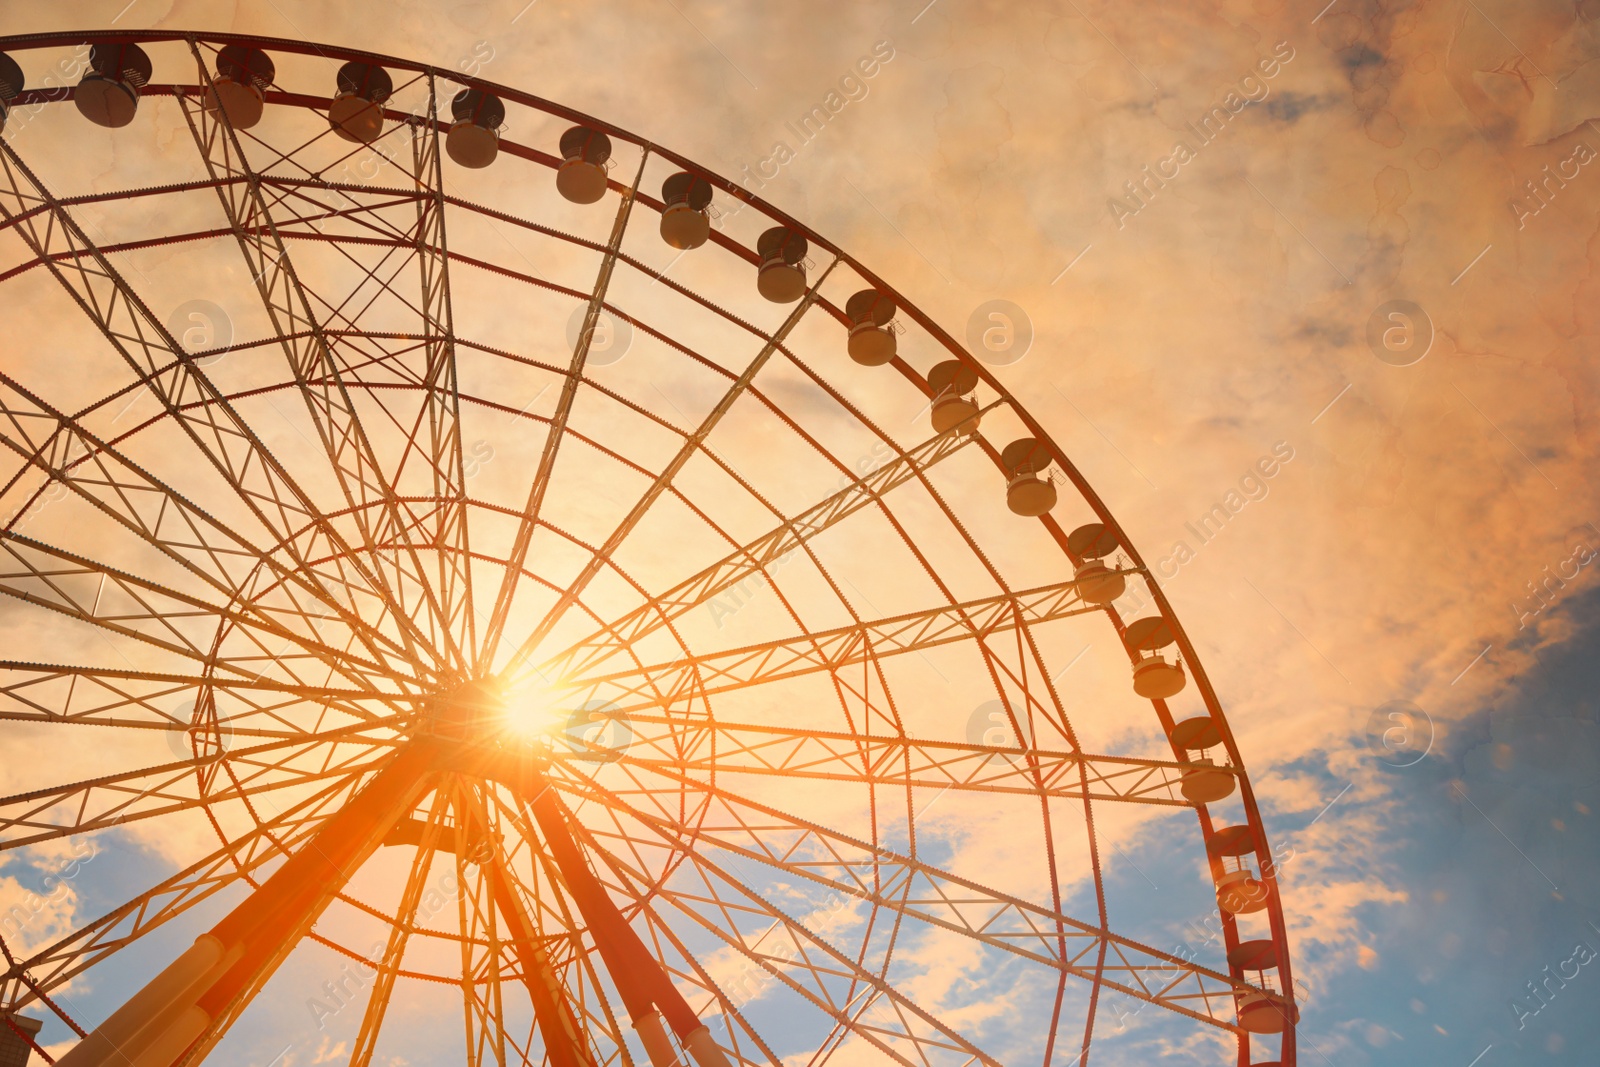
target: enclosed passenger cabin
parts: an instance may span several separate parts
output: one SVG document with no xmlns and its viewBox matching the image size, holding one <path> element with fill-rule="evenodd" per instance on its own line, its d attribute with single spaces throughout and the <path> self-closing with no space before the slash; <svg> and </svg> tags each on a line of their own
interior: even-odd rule
<svg viewBox="0 0 1600 1067">
<path fill-rule="evenodd" d="M 667 178 L 662 187 L 663 208 L 660 223 L 660 233 L 666 244 L 675 249 L 686 250 L 700 247 L 709 237 L 711 223 L 707 211 L 713 196 L 712 186 L 705 178 L 685 172 L 678 172 Z"/>
<path fill-rule="evenodd" d="M 1026 517 L 1037 517 L 1048 513 L 1057 502 L 1057 490 L 1047 474 L 1054 457 L 1048 446 L 1034 438 L 1023 438 L 1012 442 L 1002 451 L 1001 462 L 1008 475 L 1006 499 L 1008 507 L 1014 514 Z"/>
<path fill-rule="evenodd" d="M 803 235 L 786 227 L 778 226 L 764 231 L 758 239 L 757 252 L 759 257 L 758 278 L 758 290 L 763 297 L 777 303 L 791 303 L 799 299 L 806 291 L 806 274 L 805 261 L 808 251 L 808 242 Z"/>
<path fill-rule="evenodd" d="M 1211 757 L 1203 756 L 1190 760 L 1190 766 L 1181 775 L 1179 789 L 1186 800 L 1198 804 L 1211 804 L 1226 798 L 1234 792 L 1237 783 L 1236 776 L 1228 770 L 1221 769 Z"/>
<path fill-rule="evenodd" d="M 559 140 L 559 147 L 563 162 L 558 167 L 556 177 L 557 189 L 566 200 L 579 204 L 591 204 L 599 201 L 605 194 L 608 183 L 607 165 L 611 157 L 612 146 L 608 136 L 604 133 L 584 126 L 576 126 L 567 130 Z"/>
<path fill-rule="evenodd" d="M 1076 567 L 1074 576 L 1080 598 L 1086 603 L 1096 605 L 1110 604 L 1122 596 L 1126 588 L 1126 580 L 1122 571 L 1109 565 L 1105 560 L 1119 547 L 1115 533 L 1102 523 L 1090 523 L 1076 529 L 1068 535 L 1069 554 L 1083 561 Z"/>
<path fill-rule="evenodd" d="M 1220 745 L 1222 741 L 1220 732 L 1214 720 L 1208 715 L 1203 715 L 1181 721 L 1175 724 L 1169 734 L 1169 739 L 1177 749 L 1189 751 L 1203 751 Z"/>
<path fill-rule="evenodd" d="M 1270 990 L 1259 990 L 1241 994 L 1236 1001 L 1240 1027 L 1247 1032 L 1257 1034 L 1280 1034 L 1290 1025 L 1298 1020 L 1298 1009 L 1281 994 Z M 1263 1064 L 1258 1067 L 1273 1067 Z"/>
<path fill-rule="evenodd" d="M 1186 762 L 1188 767 L 1181 775 L 1179 788 L 1184 798 L 1196 803 L 1209 804 L 1231 795 L 1237 786 L 1237 778 L 1230 768 L 1219 766 L 1215 760 L 1205 754 L 1206 750 L 1219 746 L 1222 742 L 1220 732 L 1209 714 L 1181 721 L 1174 725 L 1169 735 L 1174 747 L 1184 752 L 1200 752 L 1200 756 L 1190 756 Z"/>
<path fill-rule="evenodd" d="M 1209 804 L 1221 800 L 1232 794 L 1237 787 L 1237 778 L 1232 769 L 1219 766 L 1215 760 L 1205 754 L 1206 750 L 1222 745 L 1222 738 L 1216 723 L 1207 715 L 1184 720 L 1175 724 L 1169 734 L 1173 747 L 1185 752 L 1200 752 L 1199 756 L 1188 757 L 1187 768 L 1180 776 L 1179 790 L 1186 799 L 1194 803 Z"/>
<path fill-rule="evenodd" d="M 3 131 L 14 100 L 21 94 L 25 85 L 24 75 L 20 67 L 8 54 L 0 52 L 0 131 Z"/>
<path fill-rule="evenodd" d="M 980 407 L 972 394 L 979 380 L 977 372 L 960 361 L 952 359 L 937 364 L 928 372 L 927 383 L 932 393 L 931 420 L 935 432 L 971 434 L 977 430 L 980 419 Z"/>
<path fill-rule="evenodd" d="M 1168 699 L 1184 689 L 1186 679 L 1182 664 L 1175 658 L 1169 661 L 1160 650 L 1174 643 L 1177 635 L 1169 622 L 1161 615 L 1137 620 L 1129 624 L 1124 635 L 1125 644 L 1133 656 L 1133 688 L 1137 695 L 1150 699 Z"/>
<path fill-rule="evenodd" d="M 499 129 L 505 119 L 505 105 L 496 95 L 477 89 L 466 89 L 455 95 L 451 102 L 452 122 L 446 137 L 446 152 L 456 164 L 471 169 L 482 169 L 493 163 L 498 153 Z"/>
<path fill-rule="evenodd" d="M 864 289 L 854 294 L 846 303 L 845 312 L 851 323 L 847 345 L 848 354 L 853 361 L 864 366 L 879 366 L 889 363 L 897 354 L 897 339 L 891 324 L 896 309 L 892 299 L 875 289 Z"/>
<path fill-rule="evenodd" d="M 1261 1034 L 1280 1033 L 1299 1019 L 1297 1007 L 1273 987 L 1267 972 L 1278 972 L 1279 955 L 1276 943 L 1268 938 L 1242 941 L 1228 951 L 1227 958 L 1230 968 L 1246 972 L 1255 972 L 1258 989 L 1237 995 L 1237 1007 L 1240 1026 L 1247 1032 Z M 1281 1067 L 1275 1063 L 1257 1063 L 1251 1067 Z"/>
<path fill-rule="evenodd" d="M 1219 907 L 1230 914 L 1248 914 L 1263 910 L 1267 905 L 1271 890 L 1263 880 L 1257 877 L 1247 858 L 1257 850 L 1255 834 L 1248 825 L 1236 825 L 1218 829 L 1207 842 L 1207 851 L 1214 864 Z"/>
<path fill-rule="evenodd" d="M 352 143 L 370 144 L 382 136 L 385 118 L 383 106 L 393 92 L 392 78 L 383 67 L 353 60 L 341 67 L 336 77 L 337 94 L 330 107 L 329 122 L 336 135 Z"/>
<path fill-rule="evenodd" d="M 222 115 L 234 130 L 247 130 L 258 124 L 264 114 L 265 92 L 275 76 L 275 65 L 270 57 L 262 50 L 234 44 L 225 46 L 218 52 L 215 62 L 216 73 L 204 95 L 204 106 L 213 116 Z"/>
<path fill-rule="evenodd" d="M 97 44 L 90 47 L 89 69 L 74 91 L 74 102 L 80 113 L 92 122 L 107 128 L 119 128 L 127 125 L 135 118 L 140 90 L 149 83 L 153 68 L 150 57 L 136 44 Z"/>
</svg>

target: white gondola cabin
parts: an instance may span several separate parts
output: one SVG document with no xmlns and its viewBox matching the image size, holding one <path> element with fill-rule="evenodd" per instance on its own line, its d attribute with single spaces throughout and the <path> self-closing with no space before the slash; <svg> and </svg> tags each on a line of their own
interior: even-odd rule
<svg viewBox="0 0 1600 1067">
<path fill-rule="evenodd" d="M 612 146 L 609 137 L 604 133 L 584 126 L 576 126 L 567 130 L 561 137 L 559 145 L 562 161 L 557 170 L 556 179 L 557 189 L 564 198 L 573 203 L 591 205 L 604 197 L 608 184 L 607 164 L 611 157 Z"/>
<path fill-rule="evenodd" d="M 662 187 L 663 208 L 660 223 L 660 233 L 666 244 L 675 249 L 684 250 L 698 248 L 708 240 L 711 226 L 707 211 L 713 196 L 712 186 L 705 178 L 685 172 L 678 172 L 667 178 Z"/>
<path fill-rule="evenodd" d="M 214 116 L 220 113 L 235 130 L 247 130 L 258 124 L 264 113 L 265 91 L 275 78 L 275 65 L 270 57 L 261 50 L 239 45 L 227 45 L 218 52 L 215 62 L 216 73 L 204 96 L 204 107 Z"/>
<path fill-rule="evenodd" d="M 1048 513 L 1057 502 L 1057 491 L 1048 476 L 1048 470 L 1053 461 L 1053 455 L 1048 447 L 1035 438 L 1023 438 L 1012 442 L 1002 451 L 1001 462 L 1008 475 L 1006 499 L 1008 508 L 1015 514 L 1026 517 L 1037 517 Z"/>
<path fill-rule="evenodd" d="M 880 366 L 888 363 L 895 357 L 897 350 L 896 334 L 890 325 L 895 311 L 893 299 L 875 289 L 866 289 L 857 292 L 847 301 L 845 311 L 851 323 L 848 336 L 847 351 L 853 361 L 862 366 Z"/>
<path fill-rule="evenodd" d="M 337 93 L 330 107 L 329 124 L 337 136 L 352 143 L 369 144 L 379 139 L 383 132 L 385 118 L 383 106 L 393 92 L 392 78 L 383 67 L 353 60 L 341 67 L 336 77 Z"/>
<path fill-rule="evenodd" d="M 499 129 L 505 119 L 505 105 L 496 95 L 477 89 L 466 89 L 455 95 L 451 103 L 452 123 L 446 138 L 446 152 L 455 163 L 469 169 L 481 169 L 489 166 L 497 158 L 499 147 Z"/>
<path fill-rule="evenodd" d="M 757 251 L 759 257 L 758 290 L 763 297 L 777 303 L 791 303 L 799 299 L 806 290 L 805 260 L 808 252 L 808 242 L 802 234 L 778 225 L 765 231 L 758 238 Z"/>
<path fill-rule="evenodd" d="M 1112 567 L 1105 558 L 1117 549 L 1118 543 L 1115 534 L 1102 523 L 1090 523 L 1073 530 L 1068 537 L 1069 553 L 1082 561 L 1076 567 L 1074 576 L 1080 598 L 1086 603 L 1096 605 L 1110 604 L 1122 596 L 1126 588 L 1126 579 L 1121 570 Z"/>
<path fill-rule="evenodd" d="M 928 373 L 927 382 L 933 396 L 930 414 L 934 432 L 972 434 L 978 429 L 980 408 L 972 394 L 979 380 L 976 371 L 958 360 L 948 360 L 935 365 Z"/>
</svg>

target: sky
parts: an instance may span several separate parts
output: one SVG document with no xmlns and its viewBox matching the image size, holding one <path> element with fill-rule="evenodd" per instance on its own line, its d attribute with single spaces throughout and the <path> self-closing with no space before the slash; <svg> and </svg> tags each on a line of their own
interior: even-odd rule
<svg viewBox="0 0 1600 1067">
<path fill-rule="evenodd" d="M 1588 1063 L 1597 1041 L 1600 935 L 1599 801 L 1600 486 L 1593 474 L 1600 431 L 1600 3 L 1205 0 L 1156 4 L 923 2 L 756 5 L 699 2 L 367 3 L 0 0 L 7 34 L 115 26 L 226 30 L 356 46 L 478 73 L 617 123 L 739 182 L 836 242 L 975 350 L 999 300 L 1032 341 L 989 361 L 992 372 L 1062 446 L 1157 572 L 1227 711 L 1281 865 L 1280 885 L 1302 992 L 1301 1057 L 1327 1065 Z M 1106 888 L 1130 926 L 1171 945 L 1208 896 L 1193 826 L 1116 810 L 1104 818 Z M 53 186 L 84 193 L 155 182 L 181 128 L 113 135 L 52 115 L 6 135 Z M 81 332 L 26 295 L 9 300 L 13 343 L 3 365 L 25 381 L 50 381 L 64 407 L 104 394 Z M 119 830 L 35 925 L 58 933 L 168 869 L 180 846 Z M 1087 739 L 1139 749 L 1160 736 L 1100 709 L 1127 666 L 1113 641 L 1071 634 L 1045 650 L 1052 664 L 1085 655 L 1063 686 Z M 1035 879 L 1001 811 L 944 802 L 929 828 L 953 865 Z M 952 960 L 943 985 L 932 946 L 917 988 L 967 1025 L 1026 1029 L 1031 1004 L 1017 986 L 972 980 L 982 961 Z M 1217 1053 L 1112 1000 L 1100 1009 L 1105 1062 L 1216 1062 Z M 227 306 L 239 337 L 260 335 L 262 316 L 195 261 L 153 252 L 136 262 L 165 309 L 189 291 Z M 238 1028 L 231 1056 L 263 1065 L 279 1050 L 272 1028 L 295 1027 L 294 1062 L 338 1055 L 290 996 L 285 1016 Z M 618 368 L 617 391 L 663 412 L 702 403 L 710 386 L 688 375 L 643 386 L 653 348 L 644 340 Z M 921 590 L 864 561 L 874 530 L 838 547 L 863 603 L 910 611 Z M 521 343 L 494 288 L 459 294 L 457 319 L 481 322 L 486 343 Z M 512 495 L 538 449 L 496 439 L 480 487 Z M 73 854 L 64 846 L 0 866 L 0 891 L 18 897 Z M 137 217 L 95 213 L 94 224 L 127 235 L 190 224 L 185 209 L 165 203 Z M 518 243 L 535 273 L 593 272 L 592 261 Z M 910 424 L 915 406 L 842 385 L 874 417 Z M 17 646 L 69 639 L 14 612 L 0 621 Z M 164 934 L 146 958 L 112 963 L 130 984 L 184 940 Z M 601 491 L 571 521 L 598 529 L 627 505 Z M 998 553 L 1008 573 L 1026 577 L 1039 543 L 1019 538 Z M 71 755 L 82 776 L 121 765 L 125 752 L 84 748 Z M 759 425 L 740 426 L 753 479 L 784 480 L 762 465 Z M 836 91 L 847 98 L 826 127 L 806 136 L 801 119 Z M 80 993 L 95 1018 L 116 1002 L 111 972 Z M 492 175 L 462 189 L 508 203 L 521 194 Z M 552 148 L 559 127 L 524 129 L 514 115 L 507 136 Z M 749 641 L 771 636 L 760 606 L 732 620 Z M 1 774 L 8 794 L 39 784 L 20 757 Z M 640 574 L 671 574 L 676 548 L 638 556 Z M 807 470 L 792 477 L 797 502 L 835 476 Z M 963 515 L 983 537 L 1005 537 L 976 504 Z M 296 979 L 316 984 L 331 962 L 295 959 Z M 983 696 L 954 686 L 952 723 Z M 798 377 L 773 389 L 802 406 L 811 394 Z M 869 447 L 818 417 L 842 450 Z M 637 291 L 662 316 L 679 313 L 668 297 Z M 1201 527 L 1219 503 L 1232 515 L 1218 533 Z M 977 484 L 964 468 L 947 485 L 957 497 Z M 13 751 L 56 754 L 30 734 Z M 936 697 L 932 681 L 905 679 L 906 691 Z M 44 292 L 26 275 L 0 292 Z M 640 459 L 656 445 L 641 425 Z"/>
</svg>

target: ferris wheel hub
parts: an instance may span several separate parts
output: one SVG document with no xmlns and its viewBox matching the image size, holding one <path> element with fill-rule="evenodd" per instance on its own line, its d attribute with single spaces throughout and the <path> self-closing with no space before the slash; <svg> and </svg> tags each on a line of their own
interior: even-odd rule
<svg viewBox="0 0 1600 1067">
<path fill-rule="evenodd" d="M 507 703 L 500 687 L 490 679 L 474 679 L 435 696 L 424 705 L 425 733 L 446 740 L 466 742 L 477 742 L 492 739 L 506 732 L 508 725 Z"/>
</svg>

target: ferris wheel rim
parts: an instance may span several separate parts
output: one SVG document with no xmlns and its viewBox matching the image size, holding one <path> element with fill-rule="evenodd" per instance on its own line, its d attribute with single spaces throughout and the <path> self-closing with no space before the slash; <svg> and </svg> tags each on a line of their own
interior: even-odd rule
<svg viewBox="0 0 1600 1067">
<path fill-rule="evenodd" d="M 129 33 L 24 35 L 0 39 L 0 49 L 35 48 L 93 40 L 108 43 L 152 41 L 194 41 L 244 44 L 344 59 L 367 59 L 467 86 L 502 93 L 507 98 L 602 130 L 701 174 L 723 191 L 759 209 L 763 214 L 811 238 L 895 301 L 902 310 L 957 359 L 970 366 L 1050 450 L 1082 498 L 1118 538 L 1120 546 L 1133 560 L 1133 569 L 1144 574 L 1156 604 L 1176 632 L 1176 640 L 1238 774 L 1241 796 L 1262 864 L 1271 863 L 1264 830 L 1243 761 L 1222 708 L 1200 660 L 1157 581 L 1115 519 L 1064 452 L 1000 382 L 915 305 L 857 261 L 803 223 L 710 170 L 611 124 L 505 86 L 399 58 L 350 49 L 328 47 L 247 35 L 163 31 L 144 33 Z M 1271 882 L 1269 905 L 1276 941 L 1281 942 L 1280 970 L 1286 995 L 1292 990 L 1285 932 L 1276 881 Z M 1197 807 L 1203 836 L 1209 841 L 1214 832 L 1204 805 Z M 1120 636 L 1125 624 L 1109 606 L 1107 612 Z M 1166 730 L 1171 728 L 1160 702 L 1155 706 Z M 310 108 L 312 103 L 284 100 L 270 102 Z M 1058 533 L 1063 554 L 1078 563 Z M 1101 891 L 1099 861 L 1096 861 L 1096 889 Z M 1285 1042 L 1293 1042 L 1293 1023 L 1285 1034 Z M 1230 950 L 1234 941 L 1231 925 L 1226 932 Z M 754 252 L 745 248 L 742 255 L 754 263 Z M 980 443 L 1000 465 L 987 441 Z M 752 332 L 761 335 L 760 329 L 738 320 Z M 841 311 L 819 300 L 838 318 Z M 125 192 L 108 194 L 107 200 L 129 195 Z M 639 201 L 660 210 L 641 194 Z M 905 374 L 916 385 L 915 374 Z M 580 239 L 561 235 L 577 244 Z"/>
</svg>

